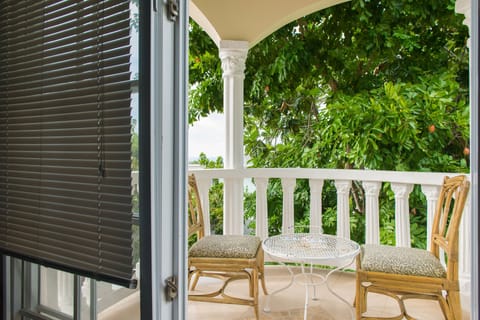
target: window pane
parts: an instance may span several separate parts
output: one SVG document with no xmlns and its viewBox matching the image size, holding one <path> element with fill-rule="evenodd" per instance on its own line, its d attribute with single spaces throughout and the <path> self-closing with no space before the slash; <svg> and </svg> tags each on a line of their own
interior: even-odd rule
<svg viewBox="0 0 480 320">
<path fill-rule="evenodd" d="M 70 273 L 59 271 L 55 269 L 43 267 L 40 267 L 40 303 L 42 312 L 51 315 L 55 314 L 56 311 L 69 316 L 73 316 L 74 286 L 74 275 Z"/>
</svg>

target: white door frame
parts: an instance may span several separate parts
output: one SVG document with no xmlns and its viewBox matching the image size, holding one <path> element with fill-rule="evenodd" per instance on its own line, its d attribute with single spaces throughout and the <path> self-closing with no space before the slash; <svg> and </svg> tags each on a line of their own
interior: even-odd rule
<svg viewBox="0 0 480 320">
<path fill-rule="evenodd" d="M 153 0 L 142 2 L 149 6 L 150 38 L 149 92 L 150 100 L 150 144 L 149 168 L 150 184 L 150 234 L 148 247 L 151 255 L 140 273 L 148 273 L 145 282 L 141 279 L 142 304 L 141 315 L 142 319 L 185 319 L 186 293 L 186 234 L 185 230 L 187 142 L 187 101 L 188 67 L 187 63 L 188 33 L 188 0 Z M 166 279 L 174 275 L 179 290 L 176 298 L 171 300 L 167 293 Z M 172 19 L 170 7 L 177 5 L 178 15 Z M 140 88 L 142 85 L 142 78 L 140 78 Z"/>
</svg>

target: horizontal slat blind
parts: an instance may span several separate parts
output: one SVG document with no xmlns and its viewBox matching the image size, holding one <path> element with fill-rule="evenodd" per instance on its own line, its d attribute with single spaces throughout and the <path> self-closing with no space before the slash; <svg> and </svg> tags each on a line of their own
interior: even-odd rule
<svg viewBox="0 0 480 320">
<path fill-rule="evenodd" d="M 69 1 L 51 0 L 35 1 L 4 0 L 0 8 L 0 249 L 4 253 L 94 278 L 132 287 L 131 196 L 130 39 L 129 0 L 85 0 Z"/>
</svg>

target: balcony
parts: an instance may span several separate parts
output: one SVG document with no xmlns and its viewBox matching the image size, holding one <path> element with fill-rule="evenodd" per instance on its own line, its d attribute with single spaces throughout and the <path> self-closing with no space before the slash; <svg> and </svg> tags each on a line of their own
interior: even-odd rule
<svg viewBox="0 0 480 320">
<path fill-rule="evenodd" d="M 456 175 L 452 173 L 401 172 L 395 171 L 357 170 L 303 169 L 299 168 L 251 169 L 192 169 L 188 172 L 195 173 L 205 213 L 210 211 L 209 192 L 213 179 L 220 179 L 230 183 L 253 183 L 256 191 L 256 199 L 255 234 L 263 239 L 269 236 L 269 229 L 267 215 L 268 210 L 267 185 L 271 179 L 280 179 L 283 191 L 282 226 L 282 233 L 288 232 L 299 222 L 294 220 L 294 199 L 297 180 L 307 180 L 310 188 L 310 230 L 322 230 L 322 189 L 325 181 L 332 181 L 336 188 L 337 208 L 337 219 L 336 234 L 350 239 L 350 206 L 352 202 L 350 191 L 352 184 L 361 185 L 364 191 L 365 235 L 365 243 L 380 243 L 379 212 L 379 192 L 387 182 L 395 196 L 395 238 L 396 246 L 411 247 L 409 200 L 410 193 L 416 185 L 425 197 L 427 214 L 427 241 L 424 245 L 428 248 L 433 215 L 442 180 L 445 175 Z M 469 236 L 470 214 L 470 205 L 468 200 L 462 220 L 459 245 L 460 257 L 459 275 L 462 295 L 462 305 L 467 317 L 470 307 L 470 256 L 471 240 Z M 343 291 L 342 295 L 353 301 L 354 287 L 354 272 L 342 274 L 338 290 Z M 297 287 L 298 293 L 286 291 L 284 299 L 290 299 L 292 309 L 302 310 L 304 289 Z M 224 209 L 223 225 L 227 227 L 244 221 L 243 213 L 237 210 L 230 214 Z M 275 286 L 275 282 L 287 281 L 276 271 L 268 268 L 267 285 Z M 442 316 L 430 310 L 429 303 L 419 302 L 416 308 L 438 320 Z M 193 319 L 198 319 L 193 314 L 205 312 L 210 308 L 203 309 L 199 303 L 190 303 L 189 310 Z M 231 189 L 224 187 L 224 202 L 228 204 L 236 195 L 232 195 Z M 384 308 L 387 312 L 391 305 L 382 298 L 378 299 L 379 309 Z M 279 295 L 279 313 L 285 305 Z M 207 233 L 209 229 L 209 217 L 206 218 Z M 440 310 L 434 302 L 433 309 Z M 217 313 L 222 307 L 214 308 Z M 422 319 L 427 319 L 427 316 L 418 316 Z M 248 309 L 244 313 L 248 319 Z"/>
</svg>

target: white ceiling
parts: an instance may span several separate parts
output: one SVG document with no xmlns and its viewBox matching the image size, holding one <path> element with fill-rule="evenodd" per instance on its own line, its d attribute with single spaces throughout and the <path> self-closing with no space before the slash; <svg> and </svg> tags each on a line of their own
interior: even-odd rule
<svg viewBox="0 0 480 320">
<path fill-rule="evenodd" d="M 219 47 L 220 40 L 228 40 L 247 41 L 250 48 L 281 27 L 298 18 L 328 7 L 345 2 L 350 0 L 190 0 L 190 15 L 209 35 Z"/>
</svg>

